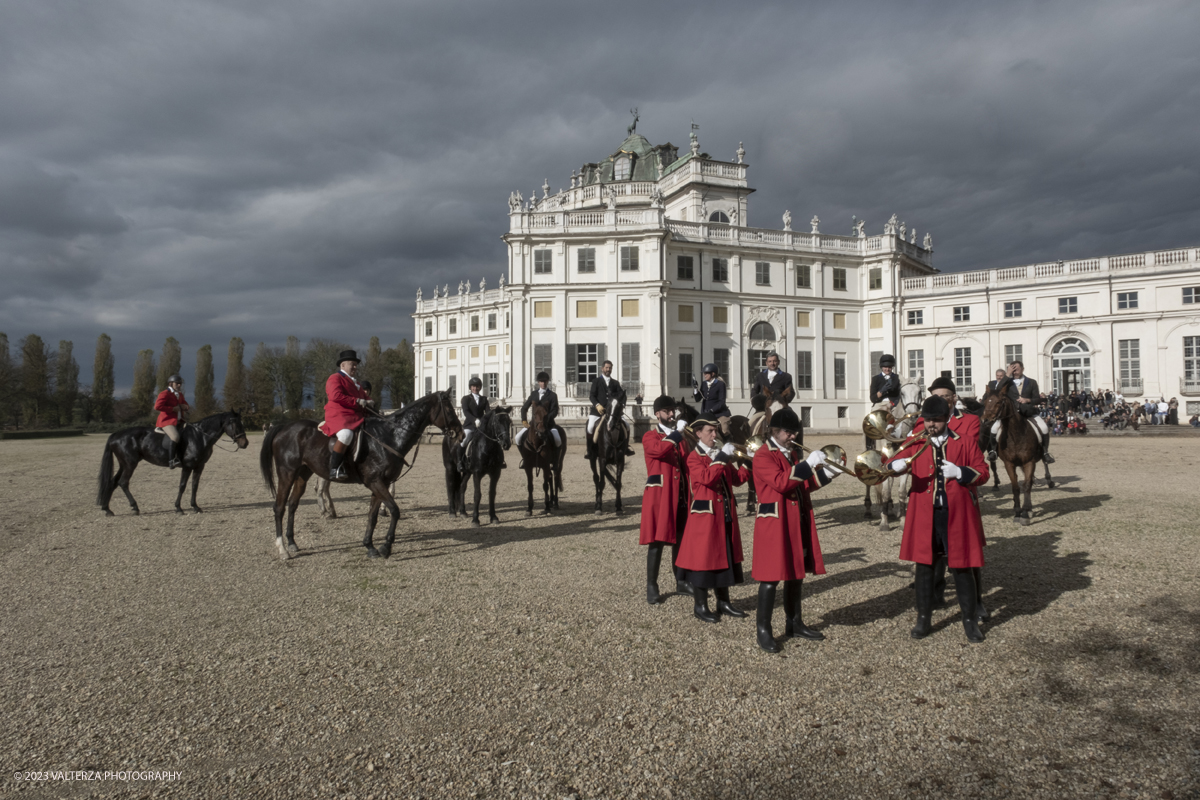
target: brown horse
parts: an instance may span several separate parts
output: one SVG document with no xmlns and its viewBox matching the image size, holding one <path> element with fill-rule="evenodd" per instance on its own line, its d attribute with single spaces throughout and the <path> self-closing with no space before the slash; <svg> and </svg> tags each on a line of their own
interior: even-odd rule
<svg viewBox="0 0 1200 800">
<path fill-rule="evenodd" d="M 461 439 L 462 428 L 452 401 L 445 392 L 437 392 L 414 402 L 398 413 L 386 418 L 372 417 L 365 420 L 358 435 L 367 437 L 362 443 L 363 457 L 357 460 L 347 458 L 345 465 L 348 476 L 344 482 L 361 483 L 372 492 L 363 544 L 370 558 L 389 557 L 394 540 L 399 511 L 389 487 L 400 475 L 406 464 L 405 457 L 430 424 Z M 329 479 L 330 439 L 311 420 L 299 420 L 272 427 L 264 438 L 260 459 L 261 475 L 275 498 L 276 544 L 281 558 L 287 560 L 299 552 L 294 540 L 294 515 L 311 475 Z M 377 551 L 373 544 L 373 535 L 381 505 L 389 510 L 389 526 L 385 542 Z M 283 524 L 284 508 L 288 511 L 285 550 Z"/>
<path fill-rule="evenodd" d="M 1003 424 L 997 442 L 997 452 L 1007 471 L 1012 489 L 1014 502 L 1014 520 L 1023 525 L 1029 525 L 1032 511 L 1031 491 L 1033 486 L 1035 465 L 1042 459 L 1043 452 L 1040 434 L 1018 410 L 1015 403 L 1008 395 L 1009 380 L 1005 380 L 985 394 L 983 412 L 981 418 L 982 426 L 989 426 L 998 420 Z M 1046 466 L 1047 485 L 1052 489 L 1055 485 Z M 1018 483 L 1017 469 L 1022 471 L 1023 479 Z"/>
<path fill-rule="evenodd" d="M 528 502 L 527 516 L 532 516 L 534 507 L 533 490 L 534 470 L 541 470 L 544 499 L 544 513 L 548 515 L 559 507 L 558 497 L 562 487 L 562 472 L 567 446 L 566 432 L 558 425 L 552 427 L 558 431 L 562 447 L 556 447 L 546 422 L 547 410 L 539 403 L 532 403 L 530 409 L 529 431 L 518 446 L 527 480 Z"/>
</svg>

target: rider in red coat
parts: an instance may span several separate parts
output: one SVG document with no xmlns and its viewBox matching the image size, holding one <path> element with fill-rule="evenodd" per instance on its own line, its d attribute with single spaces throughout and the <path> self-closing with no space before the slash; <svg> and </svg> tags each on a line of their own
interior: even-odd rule
<svg viewBox="0 0 1200 800">
<path fill-rule="evenodd" d="M 930 633 L 934 588 L 934 563 L 944 556 L 953 572 L 967 639 L 973 643 L 984 641 L 976 620 L 977 596 L 973 568 L 983 566 L 984 537 L 976 487 L 987 483 L 989 472 L 977 443 L 959 436 L 947 427 L 951 409 L 944 398 L 936 395 L 926 399 L 922 407 L 922 416 L 929 434 L 929 446 L 917 455 L 923 443 L 914 442 L 903 447 L 891 463 L 891 469 L 899 474 L 908 469 L 912 475 L 900 559 L 916 562 L 916 591 L 917 623 L 911 633 L 914 638 L 923 638 Z"/>
<path fill-rule="evenodd" d="M 733 444 L 716 447 L 716 436 L 719 423 L 710 417 L 700 416 L 689 427 L 696 434 L 698 442 L 687 458 L 686 468 L 691 494 L 688 517 L 678 555 L 678 577 L 694 587 L 694 614 L 703 621 L 716 623 L 719 617 L 708 608 L 708 588 L 714 588 L 719 612 L 736 617 L 746 617 L 745 613 L 730 605 L 728 587 L 743 582 L 741 539 L 732 489 L 747 482 L 751 475 L 744 465 L 733 466 Z"/>
<path fill-rule="evenodd" d="M 168 387 L 158 395 L 154 404 L 154 409 L 160 412 L 155 424 L 166 434 L 172 443 L 168 464 L 169 468 L 174 469 L 180 465 L 186 446 L 177 427 L 190 415 L 190 407 L 183 394 L 183 378 L 178 374 L 173 374 L 168 379 Z"/>
<path fill-rule="evenodd" d="M 657 579 L 664 545 L 672 545 L 673 567 L 678 558 L 678 544 L 687 519 L 687 492 L 685 464 L 690 448 L 682 438 L 683 421 L 675 422 L 675 399 L 664 394 L 655 400 L 653 410 L 658 423 L 654 429 L 644 434 L 642 440 L 647 472 L 641 515 L 639 544 L 647 546 L 647 601 L 653 605 L 660 601 Z M 677 581 L 677 591 L 686 592 L 691 588 Z"/>
<path fill-rule="evenodd" d="M 325 420 L 321 427 L 323 433 L 336 438 L 330 458 L 330 480 L 345 479 L 346 473 L 343 464 L 346 450 L 353 439 L 354 431 L 362 425 L 366 408 L 373 403 L 368 392 L 361 388 L 355 378 L 360 361 L 354 350 L 344 350 L 338 356 L 339 371 L 329 377 L 326 384 Z"/>
<path fill-rule="evenodd" d="M 803 579 L 809 574 L 825 574 L 810 494 L 832 480 L 832 470 L 821 468 L 826 456 L 817 450 L 803 460 L 796 445 L 802 444 L 802 427 L 799 417 L 788 407 L 773 413 L 770 422 L 769 437 L 753 458 L 753 474 L 758 504 L 755 522 L 752 577 L 759 582 L 757 625 L 757 644 L 768 653 L 780 652 L 770 628 L 778 581 L 784 581 L 784 602 L 787 634 L 815 640 L 825 639 L 824 634 L 803 624 L 800 599 Z"/>
</svg>

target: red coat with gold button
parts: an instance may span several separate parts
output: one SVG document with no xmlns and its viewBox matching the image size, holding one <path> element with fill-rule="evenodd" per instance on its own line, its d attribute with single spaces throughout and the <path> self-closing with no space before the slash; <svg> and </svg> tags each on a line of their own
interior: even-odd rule
<svg viewBox="0 0 1200 800">
<path fill-rule="evenodd" d="M 688 456 L 689 448 L 685 441 L 673 442 L 662 431 L 660 426 L 642 436 L 642 442 L 647 471 L 647 477 L 642 503 L 639 544 L 644 545 L 655 543 L 676 544 L 686 522 L 686 514 L 679 514 L 679 502 L 680 492 L 687 492 L 685 464 Z"/>
<path fill-rule="evenodd" d="M 157 397 L 153 408 L 160 412 L 156 421 L 156 427 L 162 428 L 168 426 L 178 426 L 182 415 L 190 411 L 190 407 L 182 393 L 169 388 L 162 391 Z"/>
<path fill-rule="evenodd" d="M 741 486 L 750 479 L 750 473 L 744 466 L 736 468 L 727 463 L 713 461 L 697 447 L 689 455 L 686 461 L 687 478 L 691 493 L 688 518 L 676 563 L 678 567 L 696 571 L 724 570 L 733 566 L 727 563 L 725 536 L 725 508 L 729 507 L 732 520 L 732 548 L 735 564 L 743 561 L 737 510 L 732 495 L 732 487 Z"/>
<path fill-rule="evenodd" d="M 948 510 L 948 542 L 947 565 L 953 569 L 983 566 L 984 535 L 976 487 L 987 483 L 990 473 L 976 441 L 968 439 L 949 429 L 943 459 L 962 468 L 963 476 L 960 480 L 944 480 Z M 933 564 L 933 526 L 934 502 L 940 463 L 935 469 L 935 448 L 931 445 L 909 464 L 911 483 L 899 559 L 924 564 Z M 919 442 L 901 448 L 896 458 L 911 458 L 923 444 Z"/>
<path fill-rule="evenodd" d="M 794 448 L 790 456 L 769 438 L 753 457 L 753 476 L 758 505 L 754 528 L 754 545 L 752 575 L 753 580 L 767 582 L 803 579 L 808 574 L 825 574 L 810 493 L 830 482 L 814 472 L 804 460 L 798 458 Z"/>
</svg>

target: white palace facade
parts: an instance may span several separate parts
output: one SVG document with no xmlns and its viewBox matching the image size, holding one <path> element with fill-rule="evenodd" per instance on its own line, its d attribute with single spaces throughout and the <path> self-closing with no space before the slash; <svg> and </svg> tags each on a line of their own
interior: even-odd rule
<svg viewBox="0 0 1200 800">
<path fill-rule="evenodd" d="M 881 353 L 895 353 L 900 371 L 924 383 L 948 370 L 966 395 L 978 394 L 995 369 L 1017 357 L 1045 389 L 1119 388 L 1135 397 L 1179 396 L 1190 414 L 1200 409 L 1200 272 L 1196 248 L 943 274 L 933 268 L 932 239 L 892 217 L 881 234 L 868 235 L 860 220 L 848 236 L 823 233 L 815 216 L 804 231 L 793 231 L 789 212 L 779 229 L 750 227 L 748 171 L 740 145 L 734 161 L 719 161 L 700 151 L 695 135 L 683 157 L 669 144 L 654 146 L 633 131 L 613 154 L 572 174 L 569 189 L 524 200 L 517 192 L 509 198 L 508 264 L 494 288 L 464 281 L 453 294 L 448 285 L 416 300 L 414 347 L 417 395 L 443 389 L 465 394 L 468 378 L 479 375 L 489 396 L 520 404 L 540 371 L 549 372 L 565 418 L 586 416 L 590 383 L 607 358 L 630 397 L 690 396 L 691 379 L 711 360 L 728 383 L 728 402 L 734 413 L 747 413 L 753 379 L 773 350 L 793 377 L 804 424 L 819 429 L 856 428 L 868 409 L 867 388 Z"/>
</svg>

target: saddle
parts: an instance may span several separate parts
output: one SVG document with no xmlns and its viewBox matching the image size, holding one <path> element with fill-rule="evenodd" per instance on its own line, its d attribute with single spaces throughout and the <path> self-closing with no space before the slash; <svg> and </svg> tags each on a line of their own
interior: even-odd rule
<svg viewBox="0 0 1200 800">
<path fill-rule="evenodd" d="M 363 442 L 365 438 L 362 434 L 363 430 L 363 425 L 358 428 L 353 430 L 353 437 L 350 445 L 347 450 L 350 460 L 355 463 L 359 463 L 363 452 Z M 333 452 L 335 442 L 337 441 L 336 436 L 328 436 L 328 441 L 327 448 L 329 452 Z"/>
<path fill-rule="evenodd" d="M 1042 437 L 1049 434 L 1049 427 L 1043 418 L 1039 417 L 1027 417 L 1026 420 L 1037 436 Z M 992 434 L 998 437 L 1003 427 L 1001 420 L 996 420 L 992 426 Z"/>
<path fill-rule="evenodd" d="M 155 427 L 154 430 L 155 433 L 163 435 L 164 439 L 168 446 L 173 444 L 163 428 L 159 427 Z M 176 426 L 182 436 L 182 432 L 188 423 L 181 420 Z"/>
</svg>

